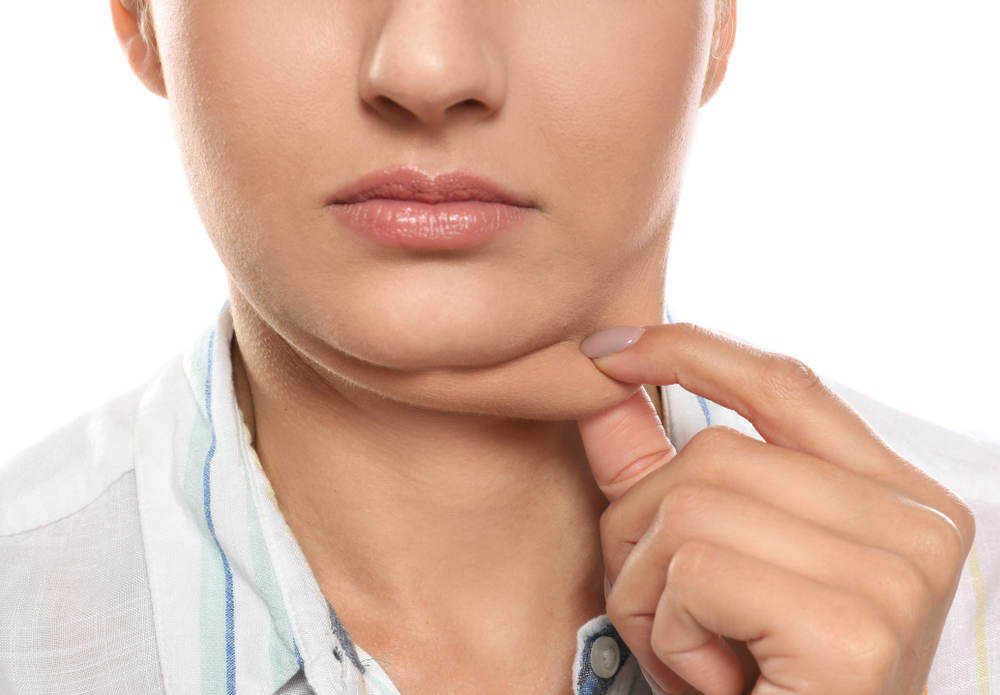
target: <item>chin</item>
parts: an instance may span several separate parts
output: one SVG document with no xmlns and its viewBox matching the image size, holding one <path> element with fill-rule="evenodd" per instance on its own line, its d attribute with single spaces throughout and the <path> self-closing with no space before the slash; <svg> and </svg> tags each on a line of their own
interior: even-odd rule
<svg viewBox="0 0 1000 695">
<path fill-rule="evenodd" d="M 487 321 L 478 322 L 474 321 L 453 321 L 446 325 L 420 324 L 411 327 L 388 324 L 374 332 L 369 326 L 339 331 L 337 336 L 320 336 L 320 341 L 360 361 L 376 367 L 401 372 L 421 371 L 442 373 L 500 369 L 507 363 L 527 359 L 532 353 L 543 351 L 560 342 L 579 344 L 580 340 L 568 340 L 556 332 L 547 330 L 542 334 L 515 334 Z"/>
<path fill-rule="evenodd" d="M 510 362 L 523 361 L 531 355 L 560 344 L 572 345 L 572 350 L 578 351 L 579 342 L 596 329 L 591 320 L 569 311 L 560 311 L 549 306 L 539 307 L 536 298 L 512 291 L 503 292 L 493 287 L 487 292 L 478 287 L 459 286 L 451 296 L 438 292 L 431 296 L 417 288 L 410 291 L 342 292 L 319 303 L 306 295 L 276 310 L 272 322 L 284 336 L 297 343 L 306 337 L 312 354 L 337 352 L 373 367 L 401 372 L 430 371 L 495 370 Z M 572 296 L 553 304 L 571 306 L 584 304 Z"/>
<path fill-rule="evenodd" d="M 558 342 L 498 361 L 496 350 L 487 351 L 491 358 L 485 364 L 472 366 L 440 365 L 419 368 L 382 366 L 348 357 L 326 345 L 314 345 L 319 351 L 309 350 L 310 360 L 326 371 L 334 384 L 342 380 L 393 401 L 433 411 L 474 414 L 493 417 L 538 420 L 573 420 L 599 413 L 623 401 L 635 392 L 638 386 L 615 381 L 602 373 L 579 350 L 579 340 Z"/>
<path fill-rule="evenodd" d="M 581 340 L 608 322 L 583 321 L 567 311 L 560 320 L 535 312 L 530 316 L 473 311 L 401 316 L 396 311 L 383 314 L 377 322 L 372 319 L 372 304 L 365 305 L 366 311 L 349 302 L 340 303 L 335 318 L 314 304 L 312 310 L 282 311 L 267 305 L 260 314 L 235 292 L 233 305 L 240 342 L 256 335 L 263 339 L 262 349 L 278 359 L 287 359 L 289 345 L 320 379 L 313 384 L 314 389 L 358 389 L 394 402 L 433 411 L 536 420 L 572 420 L 596 414 L 628 398 L 639 386 L 620 383 L 604 375 L 578 350 Z M 345 306 L 360 309 L 344 311 Z"/>
</svg>

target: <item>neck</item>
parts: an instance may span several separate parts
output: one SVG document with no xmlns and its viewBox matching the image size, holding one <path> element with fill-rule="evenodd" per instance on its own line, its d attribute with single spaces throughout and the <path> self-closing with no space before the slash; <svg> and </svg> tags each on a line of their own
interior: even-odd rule
<svg viewBox="0 0 1000 695">
<path fill-rule="evenodd" d="M 456 637 L 473 638 L 476 624 L 499 640 L 532 629 L 540 635 L 572 631 L 603 611 L 603 567 L 597 523 L 606 503 L 591 476 L 575 422 L 540 422 L 431 411 L 388 400 L 317 371 L 258 320 L 237 314 L 237 342 L 232 346 L 238 400 L 254 433 L 256 449 L 284 514 L 324 592 L 361 646 L 380 645 L 384 654 L 393 654 L 393 634 L 412 642 L 412 632 L 399 626 L 439 626 Z"/>
</svg>

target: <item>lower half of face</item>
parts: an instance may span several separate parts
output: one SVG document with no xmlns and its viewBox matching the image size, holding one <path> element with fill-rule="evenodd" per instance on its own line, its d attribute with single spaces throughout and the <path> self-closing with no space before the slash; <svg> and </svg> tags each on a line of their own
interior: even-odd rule
<svg viewBox="0 0 1000 695">
<path fill-rule="evenodd" d="M 657 323 L 662 319 L 666 252 L 687 138 L 700 100 L 715 9 L 708 0 L 605 2 L 558 0 L 492 3 L 413 0 L 298 0 L 295 9 L 267 0 L 164 0 L 153 6 L 166 80 L 182 155 L 202 217 L 230 275 L 238 327 L 294 348 L 290 353 L 335 383 L 346 381 L 396 400 L 434 409 L 534 418 L 574 418 L 612 405 L 632 390 L 603 376 L 579 352 L 579 343 L 590 333 L 612 325 Z M 442 220 L 440 204 L 480 201 L 503 222 L 455 243 L 421 242 L 374 232 L 344 210 L 394 210 L 390 232 L 408 201 Z"/>
</svg>

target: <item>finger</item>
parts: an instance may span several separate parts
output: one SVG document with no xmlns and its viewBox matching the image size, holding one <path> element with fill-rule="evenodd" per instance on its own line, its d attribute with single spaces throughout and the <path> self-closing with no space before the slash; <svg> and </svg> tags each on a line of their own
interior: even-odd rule
<svg viewBox="0 0 1000 695">
<path fill-rule="evenodd" d="M 609 500 L 613 501 L 638 481 L 664 464 L 674 456 L 675 451 L 666 434 L 649 396 L 644 388 L 640 388 L 632 397 L 602 413 L 578 421 L 579 430 L 594 477 L 600 488 Z"/>
<path fill-rule="evenodd" d="M 810 454 L 858 470 L 868 476 L 889 472 L 897 463 L 886 447 L 855 412 L 820 382 L 808 368 L 791 358 L 761 351 L 722 337 L 690 324 L 649 326 L 638 340 L 626 350 L 593 360 L 596 367 L 612 378 L 626 383 L 677 384 L 690 391 L 736 411 L 751 422 L 766 441 Z"/>
<path fill-rule="evenodd" d="M 922 615 L 914 606 L 925 606 L 942 599 L 950 586 L 935 591 L 918 566 L 896 554 L 866 545 L 851 542 L 832 530 L 804 521 L 772 507 L 727 491 L 696 484 L 683 484 L 670 491 L 651 526 L 628 555 L 614 579 L 614 587 L 627 613 L 653 613 L 665 587 L 667 571 L 675 554 L 689 542 L 698 541 L 753 557 L 774 566 L 824 585 L 840 587 L 882 605 L 888 622 L 896 626 L 901 634 L 912 634 L 915 629 L 914 621 Z"/>
<path fill-rule="evenodd" d="M 724 428 L 710 428 L 697 435 L 668 465 L 657 470 L 605 511 L 600 522 L 605 564 L 611 580 L 615 581 L 625 560 L 651 527 L 668 526 L 681 533 L 685 524 L 709 523 L 713 503 L 735 504 L 756 505 L 774 510 L 773 519 L 780 513 L 790 523 L 807 524 L 830 529 L 845 540 L 911 559 L 939 591 L 952 584 L 954 566 L 960 566 L 964 555 L 961 537 L 950 519 L 933 508 L 914 501 L 895 489 L 814 457 L 763 443 Z M 742 530 L 737 522 L 721 518 L 718 532 L 739 537 Z M 733 493 L 740 502 L 711 499 L 714 491 Z"/>
<path fill-rule="evenodd" d="M 891 484 L 926 505 L 939 509 L 955 522 L 968 550 L 974 529 L 972 518 L 964 504 L 942 485 L 893 452 L 848 404 L 826 387 L 810 369 L 792 358 L 762 351 L 688 324 L 649 326 L 631 346 L 620 352 L 593 360 L 595 365 L 609 376 L 625 383 L 675 384 L 737 412 L 750 421 L 767 442 L 815 456 L 858 473 Z"/>
<path fill-rule="evenodd" d="M 668 572 L 666 588 L 656 609 L 648 650 L 636 656 L 640 660 L 655 658 L 706 695 L 738 695 L 740 689 L 732 689 L 738 661 L 723 651 L 714 637 L 719 634 L 746 642 L 762 671 L 753 693 L 803 692 L 846 693 L 880 692 L 899 675 L 894 672 L 900 656 L 898 639 L 869 600 L 826 586 L 751 557 L 704 543 L 689 543 L 676 554 Z M 616 625 L 631 649 L 632 644 L 619 625 L 630 623 L 630 616 L 617 616 Z"/>
</svg>

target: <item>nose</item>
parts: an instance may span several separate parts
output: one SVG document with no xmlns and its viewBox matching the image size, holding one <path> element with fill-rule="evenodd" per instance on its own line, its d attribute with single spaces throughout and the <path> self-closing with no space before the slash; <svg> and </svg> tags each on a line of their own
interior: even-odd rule
<svg viewBox="0 0 1000 695">
<path fill-rule="evenodd" d="M 439 126 L 457 117 L 485 119 L 501 108 L 506 92 L 506 75 L 489 20 L 478 0 L 392 0 L 361 65 L 359 90 L 361 98 L 385 119 L 395 122 L 415 122 L 429 126 Z"/>
</svg>

